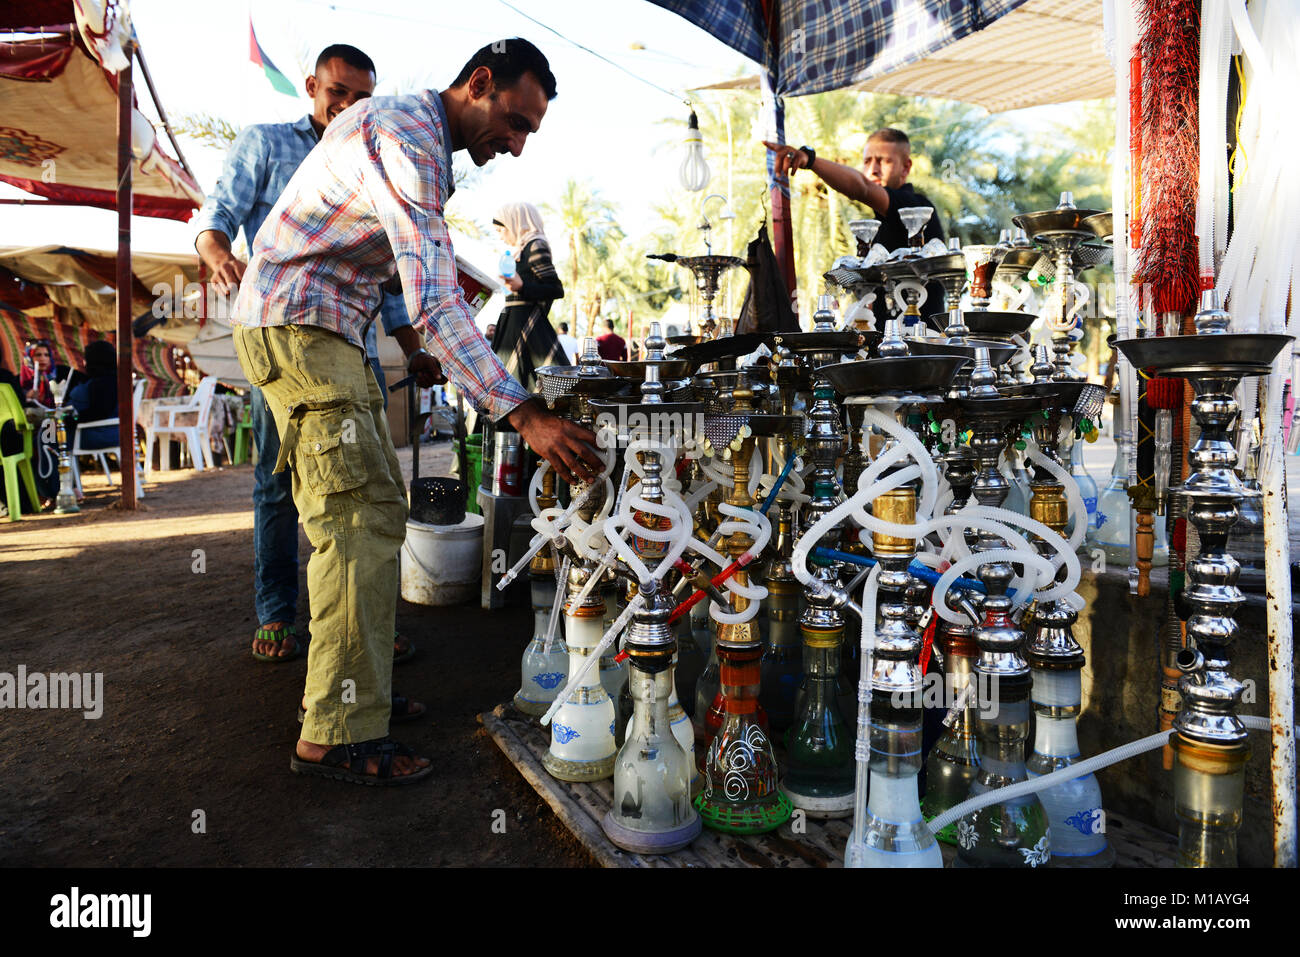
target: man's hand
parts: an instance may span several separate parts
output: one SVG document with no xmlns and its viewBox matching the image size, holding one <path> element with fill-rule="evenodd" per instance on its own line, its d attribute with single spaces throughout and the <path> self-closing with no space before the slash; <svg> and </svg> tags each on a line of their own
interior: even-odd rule
<svg viewBox="0 0 1300 957">
<path fill-rule="evenodd" d="M 234 292 L 244 276 L 247 266 L 233 256 L 222 263 L 214 270 L 211 281 L 222 295 L 228 295 Z"/>
<path fill-rule="evenodd" d="M 523 286 L 522 280 L 517 274 L 508 278 L 503 276 L 499 277 L 504 285 L 508 287 L 511 292 L 518 292 Z"/>
<path fill-rule="evenodd" d="M 417 385 L 422 388 L 429 388 L 436 385 L 446 384 L 447 380 L 439 361 L 427 352 L 421 352 L 413 356 L 408 363 L 408 372 L 415 375 Z"/>
<path fill-rule="evenodd" d="M 230 295 L 242 280 L 247 266 L 232 255 L 230 238 L 220 231 L 214 229 L 201 232 L 196 240 L 196 250 L 211 274 L 209 281 L 223 295 Z"/>
<path fill-rule="evenodd" d="M 787 145 L 763 141 L 765 147 L 776 154 L 775 161 L 775 175 L 783 176 L 794 170 L 808 168 L 808 154 L 800 149 Z"/>
<path fill-rule="evenodd" d="M 570 484 L 591 482 L 604 466 L 595 449 L 596 437 L 592 432 L 570 421 L 558 417 L 546 411 L 533 399 L 519 405 L 507 415 L 507 419 L 529 446 L 550 464 L 562 480 Z"/>
</svg>

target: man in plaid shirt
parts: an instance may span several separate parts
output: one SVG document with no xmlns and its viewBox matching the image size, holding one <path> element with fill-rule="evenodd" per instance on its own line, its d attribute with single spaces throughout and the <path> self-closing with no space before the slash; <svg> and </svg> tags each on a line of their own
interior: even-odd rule
<svg viewBox="0 0 1300 957">
<path fill-rule="evenodd" d="M 312 112 L 293 123 L 251 125 L 242 130 L 227 154 L 219 180 L 193 222 L 197 249 L 219 292 L 226 295 L 242 280 L 246 267 L 232 252 L 232 244 L 241 229 L 250 248 L 255 236 L 297 168 L 315 146 L 326 128 L 344 109 L 372 95 L 375 82 L 375 64 L 363 51 L 349 45 L 336 43 L 321 51 L 313 75 L 306 78 L 305 90 L 312 99 Z M 298 596 L 298 521 L 288 472 L 272 473 L 280 448 L 275 422 L 259 389 L 253 387 L 251 400 L 253 434 L 258 453 L 253 494 L 255 605 L 259 625 L 252 642 L 252 655 L 260 661 L 286 662 L 297 658 L 306 642 L 294 629 Z M 385 330 L 409 355 L 424 343 L 410 324 L 400 297 L 387 295 L 379 317 Z M 365 345 L 371 367 L 381 385 L 385 381 L 378 357 L 375 325 L 369 327 Z M 394 661 L 407 660 L 415 651 L 410 642 L 399 638 Z M 418 714 L 419 705 L 410 704 L 407 711 Z"/>
<path fill-rule="evenodd" d="M 478 50 L 448 89 L 409 96 L 370 98 L 341 113 L 294 175 L 258 233 L 236 307 L 235 348 L 249 381 L 264 391 L 283 441 L 276 470 L 291 466 L 294 499 L 315 551 L 307 568 L 312 620 L 303 728 L 291 769 L 366 784 L 406 784 L 429 774 L 430 762 L 387 738 L 398 552 L 405 537 L 406 492 L 374 379 L 365 370 L 362 346 L 365 325 L 381 301 L 384 284 L 399 278 L 409 315 L 428 343 L 411 355 L 407 368 L 423 387 L 451 379 L 475 406 L 495 420 L 504 419 L 568 481 L 591 481 L 600 467 L 592 433 L 547 412 L 507 373 L 480 335 L 461 296 L 443 208 L 452 190 L 452 153 L 465 148 L 479 167 L 500 153 L 521 154 L 527 135 L 537 131 L 556 85 L 545 57 L 527 40 L 507 39 Z"/>
</svg>

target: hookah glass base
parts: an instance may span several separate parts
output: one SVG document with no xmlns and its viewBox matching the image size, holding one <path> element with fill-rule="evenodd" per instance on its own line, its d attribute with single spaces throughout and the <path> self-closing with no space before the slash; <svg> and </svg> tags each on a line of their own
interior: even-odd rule
<svg viewBox="0 0 1300 957">
<path fill-rule="evenodd" d="M 576 761 L 557 758 L 548 752 L 543 759 L 543 765 L 550 775 L 561 780 L 572 782 L 589 782 L 611 777 L 614 771 L 616 754 L 612 754 L 607 758 L 590 761 Z"/>
<path fill-rule="evenodd" d="M 795 808 L 783 792 L 778 791 L 776 799 L 768 804 L 748 806 L 729 805 L 721 806 L 706 803 L 704 793 L 695 798 L 695 807 L 704 823 L 712 829 L 731 833 L 746 834 L 764 833 L 778 828 L 789 819 Z"/>
<path fill-rule="evenodd" d="M 783 782 L 782 789 L 794 806 L 804 811 L 808 818 L 833 820 L 853 816 L 854 795 L 851 791 L 846 795 L 823 797 L 802 793 Z"/>
<path fill-rule="evenodd" d="M 643 854 L 666 854 L 685 848 L 701 833 L 703 825 L 701 818 L 697 816 L 691 822 L 669 831 L 651 832 L 636 831 L 626 827 L 615 821 L 612 812 L 608 812 L 602 822 L 602 827 L 607 837 L 617 846 L 632 853 Z"/>
</svg>

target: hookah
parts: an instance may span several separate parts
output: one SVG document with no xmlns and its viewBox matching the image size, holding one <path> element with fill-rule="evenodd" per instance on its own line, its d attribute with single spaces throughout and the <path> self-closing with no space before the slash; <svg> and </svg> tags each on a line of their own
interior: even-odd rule
<svg viewBox="0 0 1300 957">
<path fill-rule="evenodd" d="M 80 511 L 72 481 L 71 458 L 67 437 L 65 418 L 72 408 L 63 404 L 70 382 L 69 377 L 60 382 L 52 378 L 49 381 L 55 407 L 53 413 L 57 425 L 56 438 L 58 450 L 58 465 L 60 477 L 60 486 L 56 498 L 54 510 L 56 514 L 72 514 Z"/>
<path fill-rule="evenodd" d="M 1033 752 L 1025 764 L 1029 777 L 1039 777 L 1080 761 L 1076 724 L 1082 698 L 1080 674 L 1086 659 L 1071 630 L 1084 603 L 1075 593 L 1060 599 L 1038 603 L 1025 623 L 1035 628 L 1027 653 L 1033 679 L 1031 699 L 1036 719 Z M 1085 427 L 1104 402 L 1104 389 L 1095 385 L 1050 381 L 1053 370 L 1046 345 L 1036 348 L 1035 382 L 1020 391 L 1043 396 L 1047 406 L 1031 419 L 1028 457 L 1035 470 L 1029 516 L 1063 539 L 1071 512 L 1075 517 L 1075 529 L 1065 547 L 1038 537 L 1038 550 L 1045 558 L 1067 546 L 1073 553 L 1084 540 L 1086 507 L 1076 485 L 1060 463 L 1057 445 L 1072 439 L 1076 420 Z M 1094 774 L 1087 774 L 1039 793 L 1051 826 L 1052 862 L 1057 867 L 1108 867 L 1114 864 L 1114 852 L 1105 838 L 1101 791 Z M 1067 572 L 1064 563 L 1056 578 L 1063 581 Z"/>
<path fill-rule="evenodd" d="M 691 271 L 704 306 L 704 314 L 699 324 L 700 333 L 706 339 L 713 339 L 720 330 L 713 309 L 713 304 L 719 289 L 719 280 L 722 273 L 729 269 L 744 266 L 746 260 L 733 256 L 708 254 L 704 256 L 683 257 L 672 253 L 659 254 L 649 254 L 647 258 L 679 265 Z"/>
<path fill-rule="evenodd" d="M 746 566 L 761 552 L 772 533 L 765 514 L 753 510 L 754 501 L 750 489 L 750 465 L 757 435 L 775 435 L 794 427 L 792 417 L 754 413 L 748 375 L 742 371 L 736 380 L 731 415 L 706 422 L 711 446 L 731 451 L 732 489 L 727 501 L 718 506 L 724 519 L 717 527 L 733 560 L 727 569 L 735 569 L 724 582 L 731 593 L 731 609 L 713 601 L 709 612 L 719 623 L 715 645 L 720 667 L 721 723 L 710 742 L 704 761 L 705 787 L 694 802 L 708 828 L 735 833 L 761 833 L 775 829 L 788 819 L 793 808 L 778 787 L 778 770 L 770 742 L 758 719 L 760 661 L 764 646 L 755 618 L 768 591 L 749 584 Z"/>
<path fill-rule="evenodd" d="M 1179 612 L 1186 620 L 1189 646 L 1179 652 L 1181 708 L 1174 721 L 1175 813 L 1179 820 L 1179 863 L 1187 867 L 1234 867 L 1237 863 L 1237 832 L 1241 824 L 1245 763 L 1248 757 L 1246 726 L 1236 712 L 1245 686 L 1230 674 L 1230 649 L 1238 627 L 1234 617 L 1244 598 L 1236 585 L 1240 566 L 1225 547 L 1245 492 L 1234 470 L 1238 455 L 1233 434 L 1240 410 L 1234 394 L 1242 377 L 1269 374 L 1273 360 L 1294 338 L 1282 334 L 1228 333 L 1226 313 L 1219 309 L 1215 291 L 1204 292 L 1201 312 L 1195 317 L 1196 335 L 1116 340 L 1115 345 L 1136 368 L 1154 368 L 1160 375 L 1188 379 L 1195 394 L 1190 411 L 1201 433 L 1187 455 L 1192 472 L 1174 493 L 1184 499 L 1186 517 L 1200 536 L 1201 553 L 1188 561 Z"/>
<path fill-rule="evenodd" d="M 561 636 L 555 636 L 548 650 L 546 639 L 551 634 L 550 621 L 553 609 L 557 606 L 557 567 L 554 548 L 545 548 L 537 553 L 530 562 L 531 596 L 535 625 L 533 637 L 525 649 L 521 663 L 521 687 L 514 697 L 514 705 L 519 711 L 537 718 L 548 709 L 568 671 L 568 650 Z M 535 471 L 529 490 L 530 503 L 536 516 L 556 506 L 555 473 L 547 462 Z"/>
<path fill-rule="evenodd" d="M 543 651 L 549 652 L 561 606 L 565 616 L 569 681 L 541 717 L 544 726 L 554 718 L 551 744 L 542 762 L 551 775 L 565 781 L 593 781 L 611 776 L 615 761 L 615 706 L 598 678 L 588 678 L 603 634 L 618 629 L 604 629 L 605 601 L 592 591 L 606 571 L 598 562 L 601 552 L 595 541 L 611 503 L 611 484 L 607 477 L 613 466 L 613 455 L 607 455 L 604 475 L 591 482 L 570 486 L 571 506 L 557 516 L 558 508 L 543 509 L 533 523 L 538 532 L 533 547 L 539 549 L 548 538 L 566 555 L 560 571 L 559 589 Z M 587 338 L 579 367 L 556 366 L 536 370 L 547 404 L 564 411 L 583 425 L 594 426 L 591 397 L 610 394 L 622 388 L 624 383 L 600 365 L 594 339 Z M 513 568 L 498 585 L 503 588 L 516 572 Z"/>
<path fill-rule="evenodd" d="M 632 615 L 625 645 L 634 713 L 614 765 L 614 804 L 601 825 L 616 845 L 636 853 L 668 853 L 686 846 L 700 833 L 702 822 L 692 805 L 693 741 L 683 712 L 679 721 L 674 721 L 673 663 L 677 644 L 669 623 L 673 605 L 660 578 L 686 548 L 692 529 L 689 509 L 673 489 L 665 487 L 661 475 L 663 459 L 674 460 L 674 447 L 660 441 L 660 415 L 682 422 L 701 407 L 696 403 L 663 403 L 658 365 L 647 359 L 639 404 L 619 408 L 628 415 L 638 413 L 648 421 L 645 433 L 634 428 L 625 459 L 638 480 L 603 527 L 606 539 L 625 558 L 614 569 L 635 580 L 637 595 L 629 603 Z M 656 322 L 646 343 L 653 352 L 663 341 Z M 657 562 L 653 573 L 645 562 Z M 635 527 L 635 535 L 624 536 Z"/>
<path fill-rule="evenodd" d="M 799 622 L 803 612 L 803 595 L 791 566 L 795 535 L 796 517 L 793 507 L 810 499 L 802 493 L 803 480 L 799 474 L 800 459 L 788 448 L 776 475 L 766 473 L 760 477 L 759 490 L 766 501 L 775 491 L 777 508 L 776 533 L 764 581 L 769 594 L 762 607 L 768 623 L 767 643 L 760 665 L 761 686 L 759 706 L 768 717 L 770 729 L 776 733 L 784 732 L 793 722 L 795 695 L 799 681 L 801 665 Z M 780 488 L 781 475 L 785 475 L 788 485 Z"/>
<path fill-rule="evenodd" d="M 843 354 L 867 344 L 880 341 L 880 334 L 873 331 L 865 335 L 852 330 L 834 331 L 828 296 L 822 296 L 816 314 L 817 322 L 813 331 L 778 335 L 776 343 L 802 362 L 803 379 L 811 388 L 813 402 L 805 414 L 804 446 L 813 463 L 810 499 L 800 508 L 800 521 L 805 531 L 837 505 L 841 488 L 836 476 L 835 465 L 843 444 L 840 410 L 835 403 L 835 390 L 826 374 Z M 813 597 L 838 581 L 837 563 L 817 560 L 817 574 L 820 584 L 811 590 L 807 582 L 801 580 L 805 605 L 804 622 L 811 614 L 818 618 L 818 628 L 836 630 L 843 636 L 843 622 L 836 608 L 815 616 Z M 851 719 L 855 702 L 850 672 L 854 669 L 855 649 L 847 643 L 840 655 L 839 706 L 846 719 Z M 836 549 L 842 542 L 842 530 L 834 530 L 827 544 Z M 802 684 L 794 702 L 795 716 L 802 710 Z M 852 479 L 852 455 L 847 464 Z M 855 449 L 862 443 L 858 440 L 850 443 Z"/>
<path fill-rule="evenodd" d="M 1086 242 L 1103 238 L 1110 234 L 1112 218 L 1109 213 L 1075 207 L 1071 191 L 1063 191 L 1056 209 L 1018 215 L 1012 219 L 1039 248 L 1054 258 L 1056 299 L 1048 326 L 1052 334 L 1054 379 L 1079 382 L 1083 377 L 1070 363 L 1077 306 L 1075 300 L 1079 298 L 1074 277 L 1073 259 L 1080 247 Z"/>
<path fill-rule="evenodd" d="M 819 591 L 805 590 L 805 611 L 798 621 L 802 640 L 803 675 L 787 745 L 788 757 L 783 789 L 795 807 L 803 809 L 810 817 L 843 818 L 852 812 L 854 776 L 848 724 L 837 700 L 837 687 L 841 666 L 841 648 L 845 641 L 845 621 L 830 594 L 839 581 L 834 561 L 817 560 L 814 574 L 821 585 Z M 815 465 L 813 493 L 806 511 L 810 525 L 833 510 L 840 495 L 833 470 L 840 447 L 839 415 L 832 405 L 833 392 L 828 380 L 820 379 L 813 390 L 814 404 L 808 415 L 807 443 Z M 856 483 L 863 467 L 859 441 L 852 444 L 858 463 L 845 462 L 846 479 Z M 842 529 L 836 527 L 825 530 L 831 549 L 839 546 Z M 898 319 L 887 321 L 886 342 L 890 332 L 897 333 Z"/>
<path fill-rule="evenodd" d="M 974 560 L 980 562 L 975 572 L 987 591 L 980 609 L 964 609 L 976 626 L 975 638 L 979 654 L 976 664 L 978 771 L 969 795 L 973 796 L 1027 779 L 1023 748 L 1028 734 L 1030 669 L 1020 654 L 1025 635 L 1011 618 L 1012 600 L 1006 593 L 1014 575 L 1013 561 L 1028 565 L 1043 563 L 1028 547 L 1013 549 L 995 531 L 982 528 L 972 557 L 953 563 L 935 588 L 935 612 L 947 618 L 945 579 Z M 1039 866 L 1051 859 L 1049 825 L 1044 807 L 1036 795 L 1028 795 L 975 811 L 957 822 L 958 864 L 966 866 Z M 970 396 L 958 403 L 972 427 L 970 445 L 981 467 L 972 491 L 988 515 L 1019 522 L 1024 520 L 999 508 L 1010 489 L 997 467 L 1007 429 L 1042 407 L 1036 396 L 999 396 L 993 385 L 995 376 L 982 349 L 971 377 Z M 963 535 L 956 535 L 957 545 L 964 545 Z"/>
<path fill-rule="evenodd" d="M 851 402 L 882 407 L 865 409 L 864 420 L 892 439 L 861 477 L 858 492 L 820 517 L 796 546 L 795 570 L 814 598 L 845 604 L 859 615 L 862 627 L 853 802 L 855 824 L 846 849 L 845 866 L 941 866 L 939 847 L 922 819 L 916 782 L 920 769 L 921 710 L 920 635 L 907 616 L 914 583 L 908 568 L 936 502 L 939 481 L 931 457 L 919 440 L 905 427 L 880 410 L 887 409 L 904 420 L 912 408 L 941 402 L 957 369 L 968 360 L 962 357 L 925 357 L 900 354 L 896 320 L 891 320 L 878 358 L 827 367 L 824 371 L 836 390 Z M 867 577 L 861 609 L 851 603 L 844 591 L 814 575 L 807 567 L 808 554 L 849 515 L 871 532 L 876 564 Z M 883 589 L 882 622 L 876 625 L 876 590 Z M 920 502 L 912 482 L 922 478 Z M 910 456 L 916 464 L 904 467 L 902 461 Z M 870 501 L 872 514 L 863 510 Z"/>
</svg>

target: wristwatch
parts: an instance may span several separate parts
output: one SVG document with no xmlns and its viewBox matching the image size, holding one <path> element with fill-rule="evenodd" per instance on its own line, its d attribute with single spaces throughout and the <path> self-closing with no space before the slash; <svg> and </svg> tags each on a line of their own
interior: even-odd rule
<svg viewBox="0 0 1300 957">
<path fill-rule="evenodd" d="M 816 158 L 816 152 L 811 146 L 800 146 L 799 151 L 805 152 L 808 156 L 808 160 L 804 168 L 811 170 Z"/>
<path fill-rule="evenodd" d="M 429 355 L 428 350 L 423 347 L 420 347 L 409 355 L 407 358 L 406 368 L 408 373 L 412 371 L 411 364 L 415 358 L 422 354 Z"/>
</svg>

